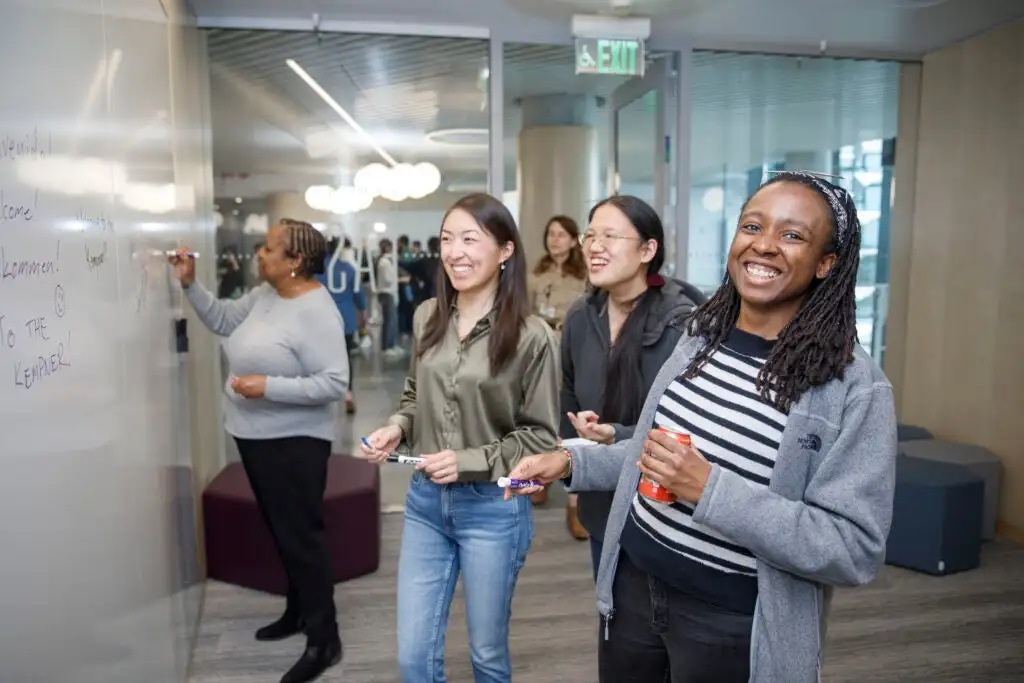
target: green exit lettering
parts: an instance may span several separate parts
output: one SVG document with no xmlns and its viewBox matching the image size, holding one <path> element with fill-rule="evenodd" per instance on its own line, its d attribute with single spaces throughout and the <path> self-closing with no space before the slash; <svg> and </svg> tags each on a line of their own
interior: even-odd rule
<svg viewBox="0 0 1024 683">
<path fill-rule="evenodd" d="M 596 39 L 576 38 L 576 73 L 620 75 L 643 75 L 645 58 L 643 42 L 633 39 Z"/>
<path fill-rule="evenodd" d="M 620 74 L 630 75 L 636 72 L 637 43 L 635 41 L 604 39 L 598 39 L 597 44 L 597 55 L 598 71 L 603 73 Z"/>
</svg>

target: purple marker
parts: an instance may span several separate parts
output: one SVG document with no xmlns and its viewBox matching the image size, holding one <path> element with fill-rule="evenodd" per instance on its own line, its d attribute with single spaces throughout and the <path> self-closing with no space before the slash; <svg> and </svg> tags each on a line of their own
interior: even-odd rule
<svg viewBox="0 0 1024 683">
<path fill-rule="evenodd" d="M 520 488 L 537 487 L 543 486 L 542 482 L 535 480 L 527 480 L 513 479 L 505 477 L 502 477 L 497 480 L 497 485 L 502 488 L 511 488 L 516 489 Z"/>
</svg>

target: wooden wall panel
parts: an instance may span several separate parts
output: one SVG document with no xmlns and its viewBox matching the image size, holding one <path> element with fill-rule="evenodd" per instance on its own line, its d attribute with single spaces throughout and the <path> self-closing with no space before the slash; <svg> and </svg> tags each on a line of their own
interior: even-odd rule
<svg viewBox="0 0 1024 683">
<path fill-rule="evenodd" d="M 893 378 L 899 386 L 901 420 L 928 427 L 943 438 L 987 446 L 1001 457 L 1004 467 L 1000 511 L 1001 521 L 1019 529 L 1024 527 L 1024 255 L 1024 22 L 1017 22 L 930 54 L 923 61 L 907 305 L 903 376 Z"/>
</svg>

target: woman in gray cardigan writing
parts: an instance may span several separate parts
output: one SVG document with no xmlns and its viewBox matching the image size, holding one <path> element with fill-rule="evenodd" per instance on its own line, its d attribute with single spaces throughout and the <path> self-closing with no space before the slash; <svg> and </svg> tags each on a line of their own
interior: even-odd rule
<svg viewBox="0 0 1024 683">
<path fill-rule="evenodd" d="M 524 459 L 510 477 L 546 481 L 563 478 L 573 491 L 616 490 L 607 524 L 597 586 L 597 603 L 604 622 L 599 655 L 600 682 L 812 683 L 819 680 L 825 625 L 833 587 L 870 582 L 882 563 L 892 513 L 896 448 L 896 423 L 892 390 L 884 375 L 857 342 L 855 290 L 861 231 L 854 204 L 848 192 L 813 173 L 784 171 L 765 183 L 744 205 L 729 253 L 725 283 L 690 317 L 686 333 L 652 385 L 632 440 L 574 449 Z"/>
<path fill-rule="evenodd" d="M 200 320 L 214 333 L 226 337 L 225 348 L 232 375 L 225 390 L 225 428 L 236 440 L 244 468 L 288 576 L 289 590 L 284 616 L 256 632 L 257 641 L 280 640 L 304 631 L 308 644 L 300 660 L 282 677 L 282 683 L 303 683 L 314 679 L 341 658 L 329 558 L 324 531 L 322 503 L 334 429 L 333 403 L 344 398 L 349 378 L 344 323 L 328 291 L 313 277 L 323 272 L 327 246 L 324 236 L 308 223 L 286 219 L 270 230 L 258 254 L 259 274 L 264 283 L 236 301 L 218 300 L 195 280 L 195 263 L 184 250 L 172 259 L 176 274 Z"/>
</svg>

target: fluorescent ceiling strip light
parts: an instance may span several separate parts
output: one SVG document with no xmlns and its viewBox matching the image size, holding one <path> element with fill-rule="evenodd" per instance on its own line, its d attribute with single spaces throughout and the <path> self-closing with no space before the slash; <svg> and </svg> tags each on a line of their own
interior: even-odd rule
<svg viewBox="0 0 1024 683">
<path fill-rule="evenodd" d="M 287 58 L 286 64 L 301 78 L 344 120 L 393 168 L 399 163 L 380 147 L 369 133 L 359 125 L 357 121 L 321 87 L 319 83 L 312 77 L 295 61 Z"/>
</svg>

